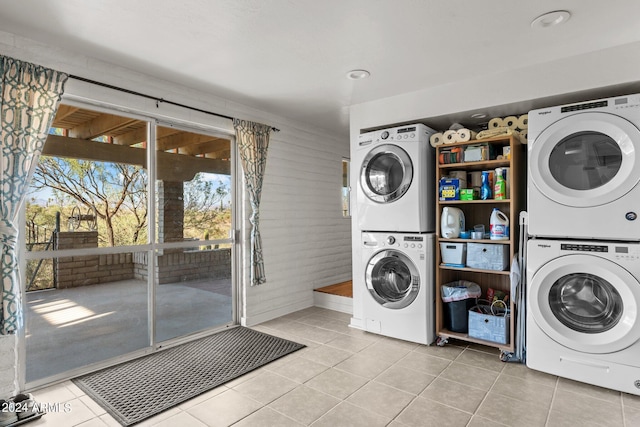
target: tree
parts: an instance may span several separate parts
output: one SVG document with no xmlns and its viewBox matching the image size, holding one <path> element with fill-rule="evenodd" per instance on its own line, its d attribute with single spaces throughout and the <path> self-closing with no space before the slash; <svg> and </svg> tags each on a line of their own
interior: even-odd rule
<svg viewBox="0 0 640 427">
<path fill-rule="evenodd" d="M 208 179 L 206 174 L 197 173 L 191 181 L 185 182 L 184 189 L 184 221 L 185 237 L 196 237 L 201 238 L 208 232 L 212 239 L 228 238 L 225 234 L 230 230 L 230 212 L 229 208 L 224 206 L 224 202 L 229 193 L 229 188 L 221 181 L 215 182 Z M 189 236 L 189 232 L 194 233 L 194 236 Z"/>
<path fill-rule="evenodd" d="M 147 223 L 147 174 L 142 167 L 131 165 L 42 156 L 34 173 L 33 186 L 36 190 L 51 189 L 59 196 L 79 205 L 82 212 L 89 210 L 94 212 L 104 225 L 108 245 L 137 243 Z M 116 239 L 115 224 L 118 220 L 118 213 L 130 212 L 127 216 L 133 218 L 132 231 L 128 236 L 120 236 Z"/>
</svg>

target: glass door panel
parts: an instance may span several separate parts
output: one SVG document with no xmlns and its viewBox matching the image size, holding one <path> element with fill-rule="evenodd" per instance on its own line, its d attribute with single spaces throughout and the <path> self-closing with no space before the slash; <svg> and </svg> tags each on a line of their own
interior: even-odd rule
<svg viewBox="0 0 640 427">
<path fill-rule="evenodd" d="M 140 275 L 140 261 L 150 249 L 147 233 L 148 191 L 147 151 L 146 146 L 149 124 L 148 120 L 73 104 L 62 104 L 58 110 L 34 175 L 25 204 L 24 262 L 26 383 L 33 383 L 151 346 L 148 319 L 148 287 L 146 279 Z"/>
<path fill-rule="evenodd" d="M 219 327 L 232 323 L 234 319 L 232 220 L 232 181 L 231 142 L 229 138 L 182 130 L 158 125 L 156 133 L 157 173 L 156 188 L 156 207 L 155 340 L 159 342 L 211 328 Z"/>
</svg>

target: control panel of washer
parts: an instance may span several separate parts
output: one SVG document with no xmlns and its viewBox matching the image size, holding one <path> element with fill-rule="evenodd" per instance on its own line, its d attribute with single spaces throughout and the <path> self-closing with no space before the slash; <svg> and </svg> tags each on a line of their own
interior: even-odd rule
<svg viewBox="0 0 640 427">
<path fill-rule="evenodd" d="M 614 246 L 613 252 L 615 255 L 615 259 L 619 261 L 636 261 L 640 260 L 640 247 L 636 246 Z"/>
<path fill-rule="evenodd" d="M 609 247 L 605 245 L 598 245 L 576 244 L 561 244 L 561 250 L 577 251 L 588 252 L 609 252 Z"/>
<path fill-rule="evenodd" d="M 612 258 L 618 261 L 636 261 L 640 260 L 640 245 L 619 245 L 613 244 L 607 245 L 575 244 L 564 243 L 560 245 L 561 250 L 572 251 L 606 253 L 608 258 Z"/>
</svg>

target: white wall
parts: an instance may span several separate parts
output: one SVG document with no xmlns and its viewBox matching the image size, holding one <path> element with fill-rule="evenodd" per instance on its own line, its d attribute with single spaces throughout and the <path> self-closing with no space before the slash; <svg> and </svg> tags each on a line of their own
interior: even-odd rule
<svg viewBox="0 0 640 427">
<path fill-rule="evenodd" d="M 269 124 L 282 130 L 271 135 L 261 207 L 261 224 L 267 283 L 257 287 L 245 287 L 246 281 L 242 283 L 245 299 L 242 304 L 242 324 L 251 325 L 313 305 L 313 288 L 351 279 L 350 220 L 342 218 L 340 193 L 342 182 L 342 158 L 349 155 L 348 140 L 338 135 L 243 105 L 237 104 L 194 89 L 184 87 L 137 73 L 117 65 L 107 64 L 97 59 L 74 54 L 61 48 L 48 46 L 0 31 L 0 54 L 38 64 L 72 74 L 201 109 Z M 126 107 L 142 113 L 147 112 L 198 126 L 205 124 L 225 132 L 233 132 L 230 121 L 164 104 L 106 89 L 93 87 L 75 80 L 69 80 L 65 92 L 76 99 L 96 99 L 115 108 Z M 11 357 L 0 357 L 0 398 L 5 398 L 5 392 L 17 379 L 17 369 Z M 0 349 L 0 356 L 13 348 L 7 338 Z M 243 233 L 242 243 L 245 248 L 248 243 L 249 233 Z M 242 206 L 247 226 L 248 210 Z M 249 271 L 246 267 L 242 276 L 246 280 Z M 244 251 L 243 256 L 248 260 L 248 251 Z M 246 203 L 246 197 L 240 199 Z"/>
<path fill-rule="evenodd" d="M 508 57 L 496 57 L 496 72 L 489 76 L 484 76 L 453 84 L 436 87 L 352 106 L 350 110 L 350 137 L 352 150 L 362 129 L 366 129 L 416 121 L 428 123 L 430 118 L 474 110 L 491 110 L 496 111 L 496 107 L 510 104 L 535 105 L 537 99 L 640 81 L 640 42 L 608 49 L 506 72 L 500 72 L 500 61 L 509 61 Z M 363 327 L 364 270 L 362 264 L 360 247 L 360 232 L 357 226 L 357 206 L 352 207 L 353 282 L 354 292 L 352 326 Z M 352 199 L 356 199 L 359 165 L 353 164 L 351 171 Z M 518 113 L 522 111 L 505 111 L 502 116 Z M 549 105 L 541 105 L 537 109 Z"/>
</svg>

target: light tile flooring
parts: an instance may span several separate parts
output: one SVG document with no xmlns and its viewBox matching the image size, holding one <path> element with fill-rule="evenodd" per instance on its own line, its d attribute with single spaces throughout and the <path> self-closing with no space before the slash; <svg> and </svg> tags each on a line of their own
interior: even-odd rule
<svg viewBox="0 0 640 427">
<path fill-rule="evenodd" d="M 462 343 L 448 344 L 444 347 L 424 346 L 370 334 L 348 327 L 350 315 L 319 308 L 309 308 L 259 325 L 255 329 L 306 344 L 305 348 L 143 422 L 140 426 L 336 426 L 528 426 L 640 426 L 640 397 L 591 386 L 531 370 L 520 364 L 500 362 L 496 349 Z M 39 403 L 67 402 L 69 411 L 50 412 L 28 426 L 119 426 L 117 422 L 72 383 L 69 381 L 33 392 Z"/>
</svg>

